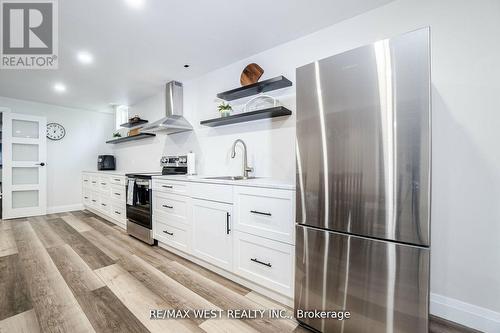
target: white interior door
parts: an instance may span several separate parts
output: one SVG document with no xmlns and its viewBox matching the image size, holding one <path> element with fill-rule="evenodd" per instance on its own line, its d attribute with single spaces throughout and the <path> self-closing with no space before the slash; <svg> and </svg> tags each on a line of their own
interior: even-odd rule
<svg viewBox="0 0 500 333">
<path fill-rule="evenodd" d="M 28 115 L 11 113 L 3 113 L 3 131 L 2 135 L 3 153 L 3 214 L 2 218 L 7 219 L 46 214 L 46 118 Z"/>
</svg>

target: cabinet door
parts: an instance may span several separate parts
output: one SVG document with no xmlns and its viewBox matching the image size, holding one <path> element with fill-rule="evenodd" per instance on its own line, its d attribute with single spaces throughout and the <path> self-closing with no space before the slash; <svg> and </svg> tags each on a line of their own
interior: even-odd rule
<svg viewBox="0 0 500 333">
<path fill-rule="evenodd" d="M 232 270 L 232 205 L 196 199 L 193 199 L 193 212 L 192 216 L 193 230 L 193 255 L 194 255 L 212 264 L 227 270 Z"/>
</svg>

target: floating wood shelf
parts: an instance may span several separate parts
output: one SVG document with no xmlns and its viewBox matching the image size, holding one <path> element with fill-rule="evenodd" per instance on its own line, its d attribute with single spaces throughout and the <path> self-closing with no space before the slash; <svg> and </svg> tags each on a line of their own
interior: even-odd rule
<svg viewBox="0 0 500 333">
<path fill-rule="evenodd" d="M 278 106 L 261 110 L 247 112 L 230 116 L 217 118 L 201 121 L 200 124 L 203 125 L 213 127 L 232 124 L 262 119 L 278 117 L 291 115 L 292 113 L 290 110 L 282 106 Z"/>
<path fill-rule="evenodd" d="M 227 91 L 217 94 L 217 97 L 224 100 L 229 101 L 255 95 L 259 93 L 271 91 L 287 87 L 292 86 L 292 82 L 282 75 L 277 77 L 273 78 L 252 84 Z"/>
<path fill-rule="evenodd" d="M 140 120 L 138 121 L 132 122 L 128 122 L 120 125 L 120 127 L 129 128 L 130 128 L 147 123 L 149 122 L 146 120 Z"/>
<path fill-rule="evenodd" d="M 124 137 L 116 138 L 105 142 L 108 144 L 114 144 L 131 141 L 139 140 L 149 138 L 154 137 L 157 135 L 150 133 L 141 133 L 136 135 Z"/>
</svg>

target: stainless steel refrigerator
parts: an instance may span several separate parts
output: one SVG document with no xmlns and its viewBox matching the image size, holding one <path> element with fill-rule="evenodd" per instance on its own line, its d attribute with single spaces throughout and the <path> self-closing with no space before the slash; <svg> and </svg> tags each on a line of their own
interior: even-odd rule
<svg viewBox="0 0 500 333">
<path fill-rule="evenodd" d="M 350 312 L 350 320 L 324 319 L 310 313 L 308 318 L 297 318 L 301 323 L 322 332 L 360 333 L 365 332 L 428 332 L 430 229 L 430 62 L 429 29 L 425 28 L 390 39 L 354 49 L 298 68 L 296 73 L 297 87 L 297 169 L 295 310 L 345 310 Z"/>
</svg>

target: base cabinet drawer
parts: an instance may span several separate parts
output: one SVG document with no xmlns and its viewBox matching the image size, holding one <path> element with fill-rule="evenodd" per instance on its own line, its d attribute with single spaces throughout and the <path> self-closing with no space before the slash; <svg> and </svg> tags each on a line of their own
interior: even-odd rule
<svg viewBox="0 0 500 333">
<path fill-rule="evenodd" d="M 191 199 L 185 196 L 167 193 L 162 193 L 158 192 L 153 194 L 153 213 L 155 218 L 161 221 L 172 221 L 190 224 L 191 220 L 189 217 L 190 215 L 190 207 Z"/>
<path fill-rule="evenodd" d="M 126 208 L 124 204 L 113 203 L 112 201 L 110 211 L 111 217 L 117 220 L 122 222 L 126 222 Z"/>
<path fill-rule="evenodd" d="M 99 210 L 106 214 L 109 214 L 111 211 L 111 203 L 109 197 L 105 195 L 99 195 Z"/>
<path fill-rule="evenodd" d="M 236 231 L 234 234 L 234 272 L 242 277 L 262 285 L 268 288 L 289 296 L 293 296 L 293 280 L 294 250 L 294 246 L 287 244 Z"/>
<path fill-rule="evenodd" d="M 109 177 L 105 176 L 100 176 L 99 178 L 99 182 L 98 187 L 99 185 L 99 190 L 106 194 L 109 193 L 110 187 L 110 181 Z"/>
<path fill-rule="evenodd" d="M 154 220 L 154 238 L 159 241 L 182 251 L 189 253 L 190 249 L 190 232 L 189 227 L 181 223 L 167 223 Z"/>
<path fill-rule="evenodd" d="M 110 175 L 109 182 L 112 184 L 116 185 L 125 186 L 126 184 L 126 177 L 124 176 L 116 176 L 112 175 L 111 177 Z"/>
<path fill-rule="evenodd" d="M 291 244 L 294 244 L 294 192 L 286 190 L 255 188 L 247 187 L 235 187 L 235 229 L 240 231 Z"/>
<path fill-rule="evenodd" d="M 83 187 L 90 187 L 91 185 L 91 175 L 89 174 L 82 174 L 82 183 Z"/>
<path fill-rule="evenodd" d="M 90 178 L 90 182 L 91 186 L 94 190 L 98 190 L 99 188 L 99 176 L 95 175 L 91 175 Z"/>
<path fill-rule="evenodd" d="M 189 195 L 189 188 L 188 183 L 176 181 L 166 180 L 162 180 L 154 179 L 153 182 L 153 190 L 159 192 L 163 192 L 175 194 L 184 195 L 186 196 Z"/>
<path fill-rule="evenodd" d="M 111 190 L 111 198 L 115 200 L 126 202 L 126 195 L 125 186 L 121 186 L 112 184 L 110 188 Z"/>
<path fill-rule="evenodd" d="M 92 201 L 91 200 L 91 191 L 88 189 L 84 188 L 82 192 L 82 197 L 84 205 L 90 206 Z"/>
<path fill-rule="evenodd" d="M 100 203 L 100 199 L 98 194 L 95 190 L 91 190 L 89 194 L 90 200 L 90 206 L 91 208 L 99 210 L 100 206 L 99 201 Z"/>
</svg>

